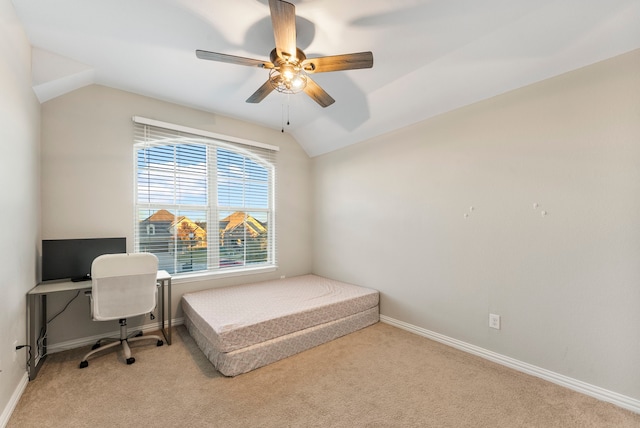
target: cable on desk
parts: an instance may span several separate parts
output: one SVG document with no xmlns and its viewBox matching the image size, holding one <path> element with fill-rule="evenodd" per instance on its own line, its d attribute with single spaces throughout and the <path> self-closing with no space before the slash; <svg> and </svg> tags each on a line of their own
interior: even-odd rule
<svg viewBox="0 0 640 428">
<path fill-rule="evenodd" d="M 42 327 L 39 334 L 37 339 L 36 340 L 36 345 L 37 347 L 36 352 L 36 357 L 42 358 L 47 354 L 41 354 L 41 350 L 45 347 L 43 345 L 45 338 L 46 340 L 46 328 Z"/>
<path fill-rule="evenodd" d="M 37 345 L 37 356 L 42 357 L 46 356 L 46 354 L 41 354 L 41 349 L 43 349 L 43 342 L 46 337 L 46 333 L 45 335 L 46 330 L 44 326 L 40 330 L 40 332 L 36 341 Z M 68 301 L 62 309 L 48 320 L 46 320 L 46 326 L 50 323 L 67 309 L 72 302 L 80 295 L 81 290 L 78 290 L 75 296 Z"/>
<path fill-rule="evenodd" d="M 79 295 L 81 290 L 78 290 L 76 294 L 73 298 L 69 300 L 62 310 L 58 312 L 58 313 L 48 320 L 46 321 L 47 323 L 48 324 L 65 311 L 68 307 Z"/>
<path fill-rule="evenodd" d="M 28 356 L 27 363 L 27 367 L 28 371 L 30 368 L 30 364 L 32 356 L 31 347 L 30 345 L 17 345 L 15 349 L 16 351 L 21 349 L 25 347 L 27 347 L 29 358 Z"/>
</svg>

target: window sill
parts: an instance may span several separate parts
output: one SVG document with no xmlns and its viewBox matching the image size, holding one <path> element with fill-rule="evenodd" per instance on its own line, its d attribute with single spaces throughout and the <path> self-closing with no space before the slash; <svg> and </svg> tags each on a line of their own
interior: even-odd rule
<svg viewBox="0 0 640 428">
<path fill-rule="evenodd" d="M 232 277 L 265 273 L 272 272 L 277 270 L 277 266 L 263 266 L 263 267 L 236 269 L 228 269 L 218 272 L 212 272 L 210 271 L 201 273 L 183 274 L 178 274 L 172 277 L 172 284 L 176 284 L 187 283 L 210 280 Z"/>
</svg>

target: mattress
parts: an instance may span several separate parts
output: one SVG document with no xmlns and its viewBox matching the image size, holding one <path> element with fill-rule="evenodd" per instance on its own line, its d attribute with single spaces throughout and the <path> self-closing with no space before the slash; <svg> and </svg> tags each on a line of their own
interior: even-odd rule
<svg viewBox="0 0 640 428">
<path fill-rule="evenodd" d="M 372 324 L 379 320 L 379 291 L 313 275 L 305 275 L 290 278 L 229 287 L 219 288 L 184 294 L 181 301 L 185 316 L 185 324 L 198 345 L 221 373 L 231 376 L 277 360 Z"/>
<path fill-rule="evenodd" d="M 226 287 L 185 294 L 182 299 L 182 309 L 189 318 L 216 348 L 223 352 L 229 352 L 320 324 L 342 318 L 378 306 L 379 296 L 378 291 L 313 275 L 306 275 L 237 286 Z"/>
</svg>

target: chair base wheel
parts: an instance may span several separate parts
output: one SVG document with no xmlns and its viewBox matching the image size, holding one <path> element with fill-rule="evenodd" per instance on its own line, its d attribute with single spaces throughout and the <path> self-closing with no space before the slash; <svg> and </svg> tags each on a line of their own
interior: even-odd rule
<svg viewBox="0 0 640 428">
<path fill-rule="evenodd" d="M 126 364 L 129 365 L 133 364 L 135 362 L 135 358 L 133 357 L 131 357 L 126 359 Z"/>
<path fill-rule="evenodd" d="M 157 343 L 158 348 L 159 346 L 163 346 L 164 342 L 162 340 L 158 340 Z"/>
<path fill-rule="evenodd" d="M 81 364 L 80 362 L 79 368 L 86 368 L 88 365 L 88 361 L 84 360 L 86 361 L 81 361 Z"/>
</svg>

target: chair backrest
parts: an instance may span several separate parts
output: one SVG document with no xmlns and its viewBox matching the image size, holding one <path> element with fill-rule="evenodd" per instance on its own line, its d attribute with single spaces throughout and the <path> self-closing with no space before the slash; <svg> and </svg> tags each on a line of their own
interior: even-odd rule
<svg viewBox="0 0 640 428">
<path fill-rule="evenodd" d="M 158 264 L 158 260 L 155 255 L 148 253 L 136 253 L 124 254 L 108 254 L 97 257 L 93 262 L 91 270 L 92 286 L 92 312 L 94 320 L 106 320 L 126 318 L 151 312 L 156 307 L 157 291 L 156 283 Z"/>
</svg>

